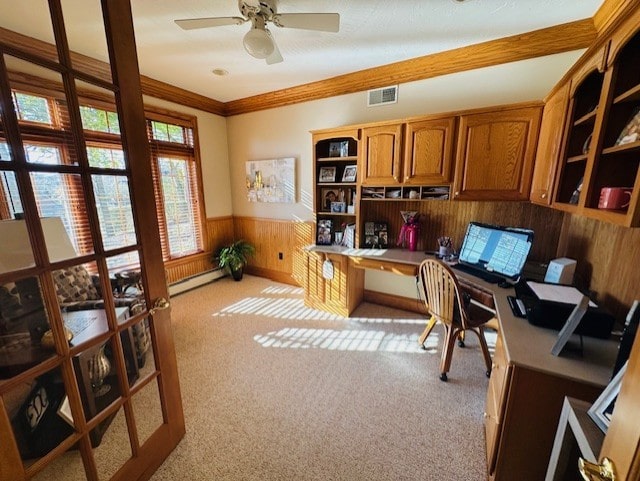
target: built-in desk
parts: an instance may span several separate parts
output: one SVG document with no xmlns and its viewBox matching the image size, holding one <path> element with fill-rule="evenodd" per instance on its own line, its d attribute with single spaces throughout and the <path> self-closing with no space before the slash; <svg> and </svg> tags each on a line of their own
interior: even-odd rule
<svg viewBox="0 0 640 481">
<path fill-rule="evenodd" d="M 514 288 L 502 288 L 465 273 L 455 271 L 456 275 L 492 292 L 500 328 L 493 357 L 492 373 L 489 382 L 484 418 L 487 449 L 487 461 L 489 480 L 525 480 L 538 481 L 544 479 L 565 395 L 592 403 L 609 382 L 617 353 L 618 342 L 585 337 L 582 357 L 576 354 L 564 354 L 557 357 L 549 354 L 559 332 L 534 326 L 512 314 L 507 297 L 514 294 Z M 342 310 L 349 313 L 361 302 L 364 288 L 362 268 L 375 269 L 405 275 L 415 275 L 420 262 L 427 257 L 423 252 L 411 252 L 399 249 L 378 250 L 370 249 L 353 249 L 331 246 L 313 246 L 307 249 L 307 255 L 321 263 L 325 259 L 331 259 L 348 293 L 343 297 L 351 303 Z M 316 290 L 323 280 L 320 270 L 314 282 Z M 313 307 L 322 309 L 322 303 L 318 302 Z M 307 280 L 305 284 L 305 300 L 307 296 Z"/>
</svg>

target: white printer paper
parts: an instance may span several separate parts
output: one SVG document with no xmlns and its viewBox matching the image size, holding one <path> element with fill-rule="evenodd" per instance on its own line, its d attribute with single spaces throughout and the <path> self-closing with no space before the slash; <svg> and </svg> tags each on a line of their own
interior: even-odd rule
<svg viewBox="0 0 640 481">
<path fill-rule="evenodd" d="M 568 286 L 553 284 L 544 284 L 532 281 L 528 281 L 527 284 L 540 300 L 552 301 L 576 305 L 581 301 L 583 294 L 576 288 L 572 286 Z M 591 301 L 589 301 L 589 307 L 597 307 L 597 305 Z"/>
</svg>

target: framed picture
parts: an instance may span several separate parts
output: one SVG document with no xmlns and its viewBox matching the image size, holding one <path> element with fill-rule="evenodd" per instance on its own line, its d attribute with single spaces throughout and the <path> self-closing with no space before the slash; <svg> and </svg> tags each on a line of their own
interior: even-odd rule
<svg viewBox="0 0 640 481">
<path fill-rule="evenodd" d="M 329 147 L 329 157 L 344 157 L 348 156 L 349 143 L 347 139 L 346 141 L 330 142 Z"/>
<path fill-rule="evenodd" d="M 640 141 L 640 107 L 637 107 L 634 111 L 631 117 L 628 122 L 620 133 L 615 145 L 622 145 L 633 142 Z"/>
<path fill-rule="evenodd" d="M 339 202 L 339 194 L 338 190 L 329 188 L 324 188 L 320 191 L 322 202 L 321 211 L 326 212 L 331 212 L 332 207 L 332 203 Z"/>
<path fill-rule="evenodd" d="M 621 385 L 622 379 L 626 370 L 627 361 L 614 377 L 601 394 L 594 402 L 592 406 L 588 411 L 588 414 L 603 432 L 607 432 Z"/>
<path fill-rule="evenodd" d="M 332 214 L 333 213 L 342 213 L 346 212 L 346 203 L 344 202 L 331 202 L 331 206 L 330 206 Z"/>
<path fill-rule="evenodd" d="M 365 228 L 364 245 L 368 248 L 388 248 L 388 227 L 387 223 L 381 222 L 365 222 Z"/>
<path fill-rule="evenodd" d="M 587 310 L 589 303 L 589 298 L 583 295 L 581 300 L 572 311 L 565 324 L 559 333 L 556 342 L 552 348 L 551 355 L 558 356 L 562 350 L 567 344 L 570 338 L 573 334 Z"/>
<path fill-rule="evenodd" d="M 335 182 L 336 176 L 336 166 L 330 166 L 326 167 L 320 167 L 318 182 L 322 183 L 326 183 Z"/>
<path fill-rule="evenodd" d="M 343 173 L 342 182 L 356 182 L 357 166 L 355 165 L 349 165 L 347 166 L 346 166 Z"/>
<path fill-rule="evenodd" d="M 320 219 L 317 223 L 317 236 L 316 245 L 332 245 L 332 239 L 333 223 L 331 219 Z"/>
</svg>

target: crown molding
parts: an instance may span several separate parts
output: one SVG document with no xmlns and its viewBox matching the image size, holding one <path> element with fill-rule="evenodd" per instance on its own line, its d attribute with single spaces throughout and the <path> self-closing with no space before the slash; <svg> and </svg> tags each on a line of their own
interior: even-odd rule
<svg viewBox="0 0 640 481">
<path fill-rule="evenodd" d="M 298 86 L 232 101 L 225 103 L 225 115 L 230 116 L 363 91 L 388 85 L 421 80 L 443 75 L 564 52 L 590 47 L 598 34 L 591 18 L 582 20 L 455 49 L 356 72 Z"/>
<path fill-rule="evenodd" d="M 180 104 L 188 107 L 223 116 L 230 116 L 363 91 L 388 85 L 427 79 L 448 74 L 559 53 L 588 47 L 596 40 L 597 32 L 593 19 L 585 19 L 560 25 L 394 63 L 297 86 L 224 103 L 184 89 L 141 75 L 142 94 Z M 54 45 L 8 30 L 0 28 L 0 44 L 10 53 L 25 53 L 28 58 L 43 57 L 51 61 L 58 57 Z M 111 79 L 110 69 L 107 63 L 83 55 L 72 54 L 74 70 L 110 83 Z M 609 6 L 605 9 L 603 4 L 601 16 L 609 19 L 618 11 Z M 605 4 L 610 5 L 615 0 L 607 0 Z"/>
</svg>

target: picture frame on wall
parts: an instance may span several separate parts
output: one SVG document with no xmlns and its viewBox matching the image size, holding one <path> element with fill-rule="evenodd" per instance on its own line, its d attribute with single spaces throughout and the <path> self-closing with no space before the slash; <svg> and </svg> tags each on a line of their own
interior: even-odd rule
<svg viewBox="0 0 640 481">
<path fill-rule="evenodd" d="M 588 414 L 591 418 L 605 434 L 606 433 L 610 424 L 615 405 L 620 389 L 622 381 L 628 362 L 628 360 L 614 377 L 601 394 L 594 402 L 588 412 Z"/>
<path fill-rule="evenodd" d="M 356 181 L 357 171 L 357 165 L 347 165 L 349 166 L 345 166 L 342 178 L 342 182 L 354 182 Z"/>
<path fill-rule="evenodd" d="M 332 243 L 333 225 L 333 221 L 330 219 L 319 219 L 317 223 L 316 244 L 319 245 L 331 245 Z"/>
<path fill-rule="evenodd" d="M 330 183 L 335 182 L 336 176 L 336 166 L 327 166 L 325 167 L 321 167 L 319 171 L 318 182 L 321 183 Z"/>
</svg>

